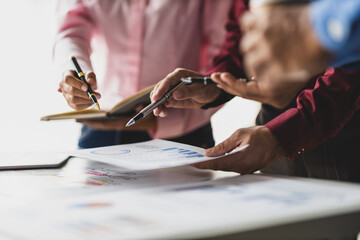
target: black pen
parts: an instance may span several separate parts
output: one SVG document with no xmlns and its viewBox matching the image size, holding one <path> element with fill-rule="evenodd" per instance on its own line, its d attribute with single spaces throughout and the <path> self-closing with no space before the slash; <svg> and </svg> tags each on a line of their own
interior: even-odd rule
<svg viewBox="0 0 360 240">
<path fill-rule="evenodd" d="M 71 59 L 76 69 L 77 73 L 79 79 L 86 84 L 88 88 L 87 93 L 89 97 L 97 107 L 98 109 L 99 111 L 100 109 L 100 107 L 95 95 L 95 94 L 88 83 L 86 81 L 84 74 L 81 69 L 75 57 L 73 56 L 71 56 Z"/>
<path fill-rule="evenodd" d="M 181 78 L 181 81 L 188 84 L 196 83 L 200 83 L 206 85 L 217 85 L 217 83 L 213 81 L 210 77 L 187 77 L 185 78 Z"/>
<path fill-rule="evenodd" d="M 186 84 L 185 82 L 181 82 L 181 81 L 170 90 L 160 99 L 150 104 L 144 108 L 136 115 L 131 119 L 129 121 L 126 125 L 126 127 L 128 127 L 136 123 L 137 121 L 146 116 L 150 113 L 156 108 L 164 103 L 169 99 L 172 97 L 172 93 L 177 89 L 182 86 Z"/>
<path fill-rule="evenodd" d="M 188 84 L 199 83 L 203 84 L 204 85 L 217 85 L 217 83 L 212 80 L 211 77 L 187 77 L 185 78 L 181 78 L 181 81 Z M 248 79 L 240 78 L 238 80 L 246 82 L 250 82 L 249 81 Z"/>
</svg>

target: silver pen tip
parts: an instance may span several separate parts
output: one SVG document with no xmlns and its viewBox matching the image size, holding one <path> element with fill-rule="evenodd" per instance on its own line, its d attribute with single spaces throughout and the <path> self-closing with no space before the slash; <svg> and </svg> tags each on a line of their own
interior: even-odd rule
<svg viewBox="0 0 360 240">
<path fill-rule="evenodd" d="M 128 127 L 134 124 L 135 122 L 135 120 L 134 119 L 130 119 L 128 123 L 127 122 L 126 127 Z"/>
</svg>

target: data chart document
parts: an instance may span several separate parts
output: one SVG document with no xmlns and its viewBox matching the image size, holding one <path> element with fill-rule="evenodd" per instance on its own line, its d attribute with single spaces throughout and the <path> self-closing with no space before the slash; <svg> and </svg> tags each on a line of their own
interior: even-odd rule
<svg viewBox="0 0 360 240">
<path fill-rule="evenodd" d="M 148 170 L 173 167 L 191 164 L 214 159 L 217 159 L 213 157 L 206 157 L 204 154 L 204 149 L 190 145 L 182 144 L 170 141 L 156 139 L 149 141 L 131 144 L 127 144 L 96 148 L 78 150 L 68 153 L 73 156 L 94 160 L 133 170 Z"/>
</svg>

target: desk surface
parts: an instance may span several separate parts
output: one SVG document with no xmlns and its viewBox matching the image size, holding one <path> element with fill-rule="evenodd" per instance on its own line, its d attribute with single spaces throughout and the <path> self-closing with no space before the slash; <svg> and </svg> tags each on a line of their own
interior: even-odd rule
<svg viewBox="0 0 360 240">
<path fill-rule="evenodd" d="M 267 239 L 306 239 L 342 236 L 346 233 L 355 234 L 360 228 L 360 186 L 356 184 L 342 183 L 330 181 L 263 175 L 258 174 L 241 176 L 231 173 L 204 171 L 186 167 L 155 171 L 133 172 L 96 162 L 75 158 L 69 161 L 62 169 L 10 171 L 0 171 L 1 200 L 0 235 L 11 239 L 146 239 L 195 238 L 262 239 L 265 235 Z"/>
</svg>

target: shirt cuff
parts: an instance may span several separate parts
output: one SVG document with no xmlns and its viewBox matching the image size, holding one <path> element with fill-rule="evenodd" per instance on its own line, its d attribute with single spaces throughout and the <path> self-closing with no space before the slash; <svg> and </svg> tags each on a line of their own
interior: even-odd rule
<svg viewBox="0 0 360 240">
<path fill-rule="evenodd" d="M 295 108 L 291 108 L 282 114 L 272 120 L 265 125 L 277 139 L 284 149 L 286 153 L 286 158 L 292 159 L 306 150 L 306 148 L 311 148 L 311 143 L 307 142 L 306 147 L 303 139 L 307 139 L 307 131 L 311 127 L 306 123 L 304 121 L 299 110 Z"/>
</svg>

